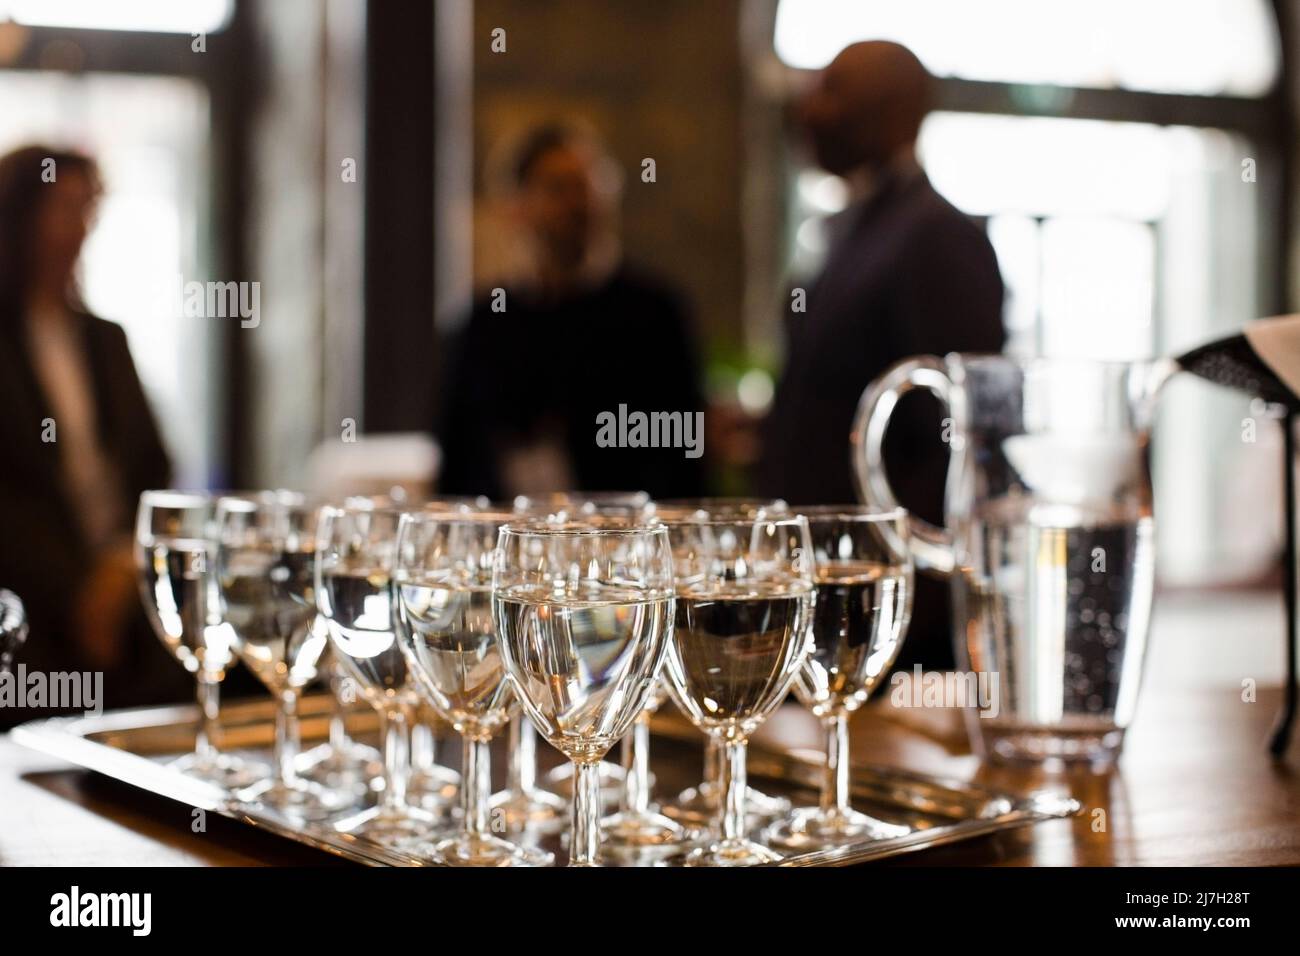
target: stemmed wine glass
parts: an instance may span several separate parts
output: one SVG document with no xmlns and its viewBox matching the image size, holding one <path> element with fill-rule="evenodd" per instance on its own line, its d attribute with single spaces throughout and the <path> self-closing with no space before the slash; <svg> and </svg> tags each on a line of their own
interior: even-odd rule
<svg viewBox="0 0 1300 956">
<path fill-rule="evenodd" d="M 755 518 L 765 515 L 784 515 L 788 513 L 788 503 L 778 498 L 732 497 L 707 497 L 701 498 L 663 499 L 649 503 L 645 512 L 666 521 L 681 521 L 693 518 Z M 702 782 L 681 792 L 663 806 L 664 815 L 691 827 L 709 823 L 716 819 L 724 786 L 722 778 L 724 749 L 720 741 L 707 736 L 704 755 L 704 773 Z M 770 821 L 791 811 L 791 805 L 787 798 L 766 794 L 751 786 L 745 795 L 748 815 Z"/>
<path fill-rule="evenodd" d="M 219 619 L 219 601 L 213 569 L 215 549 L 212 537 L 213 498 L 207 493 L 149 489 L 141 494 L 136 521 L 135 555 L 142 601 L 153 629 L 168 650 L 195 678 L 199 718 L 193 752 L 171 764 L 175 769 L 231 790 L 251 785 L 266 775 L 267 767 L 220 752 L 215 743 L 218 730 L 220 686 L 238 648 L 238 635 Z"/>
<path fill-rule="evenodd" d="M 815 565 L 816 603 L 811 631 L 814 645 L 794 686 L 796 697 L 822 721 L 827 734 L 827 762 L 819 806 L 799 809 L 765 831 L 766 841 L 782 849 L 797 851 L 819 849 L 850 842 L 905 835 L 909 828 L 884 822 L 852 809 L 849 800 L 849 715 L 858 709 L 886 676 L 900 649 L 910 618 L 913 593 L 913 575 L 907 515 L 903 509 L 881 510 L 857 506 L 799 508 L 809 523 Z"/>
<path fill-rule="evenodd" d="M 504 669 L 491 606 L 492 569 L 498 528 L 512 518 L 511 513 L 486 511 L 468 514 L 407 513 L 400 520 L 393 576 L 396 630 L 402 651 L 419 689 L 431 707 L 463 737 L 461 798 L 464 830 L 434 845 L 433 857 L 443 864 L 477 866 L 546 865 L 552 861 L 551 853 L 518 845 L 493 835 L 489 830 L 490 766 L 489 740 L 509 721 L 514 699 Z"/>
<path fill-rule="evenodd" d="M 382 772 L 371 773 L 371 768 L 380 764 L 380 755 L 374 748 L 353 739 L 346 728 L 351 701 L 345 699 L 348 675 L 343 665 L 339 664 L 330 650 L 319 668 L 329 684 L 331 706 L 327 741 L 300 756 L 300 773 L 305 778 L 329 787 L 364 788 L 370 778 L 380 776 Z M 436 763 L 432 741 L 424 742 L 419 731 L 428 728 L 412 727 L 411 773 L 410 790 L 420 792 L 422 782 L 435 805 L 448 786 L 455 787 L 457 775 Z M 481 497 L 441 496 L 435 499 L 423 499 L 418 506 L 426 509 L 469 510 L 486 505 L 488 499 Z M 398 507 L 407 503 L 404 489 L 396 487 L 387 495 L 367 499 L 375 503 Z M 319 616 L 316 623 L 322 634 L 327 634 L 327 626 Z"/>
<path fill-rule="evenodd" d="M 434 814 L 407 801 L 410 726 L 418 700 L 394 632 L 390 584 L 400 510 L 368 499 L 349 499 L 343 506 L 324 506 L 319 520 L 315 566 L 317 607 L 327 623 L 331 647 L 356 687 L 380 717 L 384 771 L 383 793 L 380 804 L 336 823 L 338 831 L 358 833 L 378 843 L 401 845 L 427 834 L 437 820 Z"/>
<path fill-rule="evenodd" d="M 583 521 L 523 521 L 505 525 L 500 529 L 493 581 L 493 611 L 505 663 L 519 701 L 541 734 L 575 764 L 569 865 L 595 865 L 600 839 L 601 802 L 599 763 L 612 746 L 628 732 L 654 690 L 673 624 L 672 557 L 665 528 L 623 518 L 592 516 Z"/>
<path fill-rule="evenodd" d="M 316 618 L 313 569 L 319 505 L 294 492 L 270 491 L 249 495 L 226 495 L 217 500 L 215 519 L 217 549 L 216 576 L 222 620 L 236 634 L 239 657 L 275 698 L 274 776 L 238 793 L 242 800 L 256 800 L 281 811 L 303 817 L 319 816 L 338 808 L 344 801 L 343 791 L 327 789 L 300 778 L 296 766 L 301 747 L 298 711 L 302 690 L 316 678 L 327 640 L 313 625 Z"/>
<path fill-rule="evenodd" d="M 349 790 L 365 795 L 371 779 L 383 777 L 380 753 L 372 747 L 354 739 L 348 731 L 347 720 L 353 702 L 347 695 L 350 679 L 342 664 L 338 662 L 328 641 L 328 625 L 318 613 L 312 625 L 325 644 L 325 650 L 318 665 L 318 670 L 324 686 L 329 692 L 329 720 L 326 740 L 300 755 L 297 764 L 299 777 L 330 789 Z"/>
<path fill-rule="evenodd" d="M 617 812 L 602 820 L 602 841 L 611 847 L 635 853 L 643 851 L 657 855 L 683 848 L 696 834 L 656 810 L 651 804 L 650 743 L 650 721 L 667 697 L 665 678 L 661 674 L 643 709 L 620 745 L 622 768 L 625 776 Z"/>
<path fill-rule="evenodd" d="M 672 538 L 677 600 L 676 617 L 666 665 L 675 701 L 699 730 L 721 742 L 725 750 L 723 765 L 725 787 L 719 815 L 719 838 L 690 852 L 683 861 L 688 865 L 731 866 L 776 862 L 781 855 L 746 838 L 746 750 L 748 737 L 784 699 L 809 652 L 809 625 L 815 600 L 808 526 L 803 516 L 752 519 L 698 519 L 667 523 Z"/>
<path fill-rule="evenodd" d="M 518 713 L 510 723 L 507 752 L 507 786 L 491 800 L 493 811 L 503 814 L 508 830 L 532 828 L 547 829 L 562 820 L 570 803 L 558 794 L 537 784 L 536 747 L 536 731 L 526 716 Z M 535 495 L 517 495 L 510 504 L 515 514 L 539 520 L 550 517 L 580 519 L 585 516 L 608 514 L 630 516 L 639 514 L 650 505 L 650 496 L 645 491 L 614 491 L 592 492 L 566 491 Z M 620 766 L 603 760 L 599 768 L 603 786 L 624 784 L 624 773 Z M 562 790 L 571 790 L 573 766 L 566 763 L 547 776 L 548 783 Z"/>
</svg>

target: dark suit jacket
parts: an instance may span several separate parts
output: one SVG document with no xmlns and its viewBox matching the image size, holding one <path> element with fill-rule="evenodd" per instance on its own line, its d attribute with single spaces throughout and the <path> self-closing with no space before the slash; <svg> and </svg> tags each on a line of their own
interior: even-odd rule
<svg viewBox="0 0 1300 956">
<path fill-rule="evenodd" d="M 789 315 L 787 363 L 767 426 L 760 482 L 763 493 L 785 497 L 791 504 L 846 503 L 858 500 L 849 456 L 849 436 L 858 401 L 868 384 L 896 362 L 912 355 L 1000 351 L 1005 340 L 1001 318 L 1003 287 L 993 249 L 982 229 L 938 194 L 919 170 L 909 177 L 893 176 L 862 204 L 846 210 L 831 225 L 833 236 L 825 268 L 808 292 L 807 312 Z M 933 399 L 914 393 L 900 403 L 885 443 L 890 478 L 901 503 L 932 522 L 941 524 L 947 448 L 940 439 L 942 414 Z M 946 586 L 919 581 L 911 631 L 899 664 L 917 659 L 934 668 L 951 664 Z"/>
<path fill-rule="evenodd" d="M 16 592 L 27 606 L 30 635 L 19 657 L 31 670 L 86 670 L 68 636 L 70 608 L 94 561 L 62 481 L 59 442 L 42 442 L 43 421 L 53 415 L 30 358 L 25 325 L 20 316 L 0 313 L 0 446 L 4 453 L 0 469 L 0 585 Z M 168 486 L 171 466 L 136 372 L 122 327 L 87 314 L 77 314 L 92 384 L 103 451 L 120 475 L 123 534 L 129 534 L 140 492 Z M 146 682 L 142 667 L 156 665 L 161 647 L 154 637 L 148 647 L 133 646 L 132 672 L 116 680 L 105 675 L 105 694 L 131 699 L 124 682 Z"/>
<path fill-rule="evenodd" d="M 548 429 L 562 440 L 579 490 L 644 490 L 657 497 L 693 497 L 703 493 L 704 458 L 686 458 L 683 449 L 597 447 L 597 415 L 627 405 L 629 411 L 698 413 L 704 410 L 699 370 L 684 301 L 668 286 L 624 267 L 596 286 L 556 302 L 539 302 L 522 289 L 508 291 L 505 312 L 493 312 L 488 297 L 476 303 L 466 325 L 447 343 L 440 416 L 435 430 L 446 458 L 438 489 L 444 493 L 502 496 L 501 452 Z"/>
</svg>

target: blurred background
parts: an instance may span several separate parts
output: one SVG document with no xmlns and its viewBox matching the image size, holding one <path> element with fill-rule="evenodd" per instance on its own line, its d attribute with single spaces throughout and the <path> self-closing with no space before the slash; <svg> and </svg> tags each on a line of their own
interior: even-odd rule
<svg viewBox="0 0 1300 956">
<path fill-rule="evenodd" d="M 845 181 L 814 166 L 790 136 L 790 104 L 847 42 L 878 37 L 905 43 L 937 79 L 934 105 L 917 138 L 917 156 L 937 191 L 976 221 L 991 241 L 1006 290 L 1003 315 L 1009 352 L 1129 359 L 1175 353 L 1237 329 L 1252 318 L 1296 309 L 1295 142 L 1300 4 L 1285 0 L 981 0 L 663 0 L 647 5 L 588 0 L 440 0 L 426 5 L 345 0 L 0 0 L 0 152 L 37 140 L 94 154 L 106 191 L 80 265 L 86 309 L 122 325 L 181 488 L 320 485 L 322 472 L 382 465 L 435 486 L 447 461 L 438 427 L 447 351 L 476 298 L 507 282 L 516 261 L 514 209 L 499 184 L 520 137 L 548 122 L 578 123 L 606 143 L 624 254 L 677 291 L 694 345 L 709 428 L 699 492 L 741 494 L 752 489 L 760 431 L 780 376 L 790 291 L 818 275 L 828 247 L 824 223 L 851 200 Z M 1215 613 L 1207 586 L 1273 587 L 1280 533 L 1280 435 L 1246 398 L 1192 380 L 1175 382 L 1163 398 L 1153 455 L 1159 524 L 1157 565 L 1163 586 L 1188 591 L 1196 614 Z M 261 322 L 177 317 L 167 290 L 180 278 L 261 283 Z M 342 438 L 404 435 L 358 463 Z M 651 361 L 655 350 L 612 336 L 610 361 Z M 1276 596 L 1232 605 L 1275 626 Z M 1243 441 L 1243 419 L 1259 419 L 1256 441 Z"/>
</svg>

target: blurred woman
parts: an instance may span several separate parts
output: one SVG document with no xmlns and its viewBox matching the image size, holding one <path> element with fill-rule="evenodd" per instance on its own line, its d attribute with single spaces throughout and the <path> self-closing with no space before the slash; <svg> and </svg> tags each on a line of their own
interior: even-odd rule
<svg viewBox="0 0 1300 956">
<path fill-rule="evenodd" d="M 159 431 L 145 398 L 122 327 L 87 313 L 76 283 L 77 264 L 102 191 L 96 162 L 84 155 L 34 144 L 0 157 L 0 447 L 6 449 L 0 475 L 0 585 L 17 592 L 27 605 L 31 634 L 21 659 L 31 671 L 104 671 L 104 697 L 113 704 L 157 698 L 175 669 L 149 634 L 140 610 L 131 553 L 134 510 L 141 490 L 167 486 L 171 470 Z"/>
</svg>

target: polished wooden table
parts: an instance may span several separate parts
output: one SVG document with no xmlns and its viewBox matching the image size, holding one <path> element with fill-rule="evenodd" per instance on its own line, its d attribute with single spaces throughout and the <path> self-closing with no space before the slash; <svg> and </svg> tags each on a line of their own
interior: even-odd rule
<svg viewBox="0 0 1300 956">
<path fill-rule="evenodd" d="M 954 776 L 1016 791 L 1047 788 L 1067 791 L 1084 805 L 1083 814 L 890 861 L 919 865 L 1300 865 L 1300 787 L 1294 746 L 1289 761 L 1273 761 L 1263 743 L 1280 695 L 1268 689 L 1251 705 L 1226 692 L 1203 691 L 1147 698 L 1118 770 L 1103 775 L 1080 770 L 1059 777 L 1030 768 L 983 766 L 970 753 L 958 713 L 950 710 L 894 710 L 886 704 L 872 706 L 854 718 L 854 759 Z M 0 865 L 235 865 L 334 864 L 333 858 L 210 813 L 205 832 L 194 833 L 190 808 L 22 749 L 6 738 L 0 743 Z M 821 740 L 817 723 L 796 707 L 787 707 L 774 716 L 759 738 L 769 745 L 816 748 Z M 693 760 L 681 769 L 681 781 L 700 769 Z"/>
<path fill-rule="evenodd" d="M 1280 700 L 1272 658 L 1281 648 L 1274 636 L 1233 634 L 1210 608 L 1191 604 L 1158 625 L 1138 715 L 1117 770 L 1101 774 L 1078 770 L 1056 776 L 1034 768 L 983 765 L 971 754 L 960 714 L 954 710 L 893 708 L 885 694 L 853 719 L 853 760 L 956 777 L 1015 791 L 1045 788 L 1067 791 L 1084 805 L 1081 815 L 899 858 L 889 865 L 1300 865 L 1300 738 L 1281 761 L 1270 758 L 1265 743 Z M 323 854 L 209 813 L 205 832 L 194 833 L 190 808 L 33 753 L 0 736 L 0 865 L 345 865 Z M 765 745 L 816 750 L 822 746 L 819 726 L 807 712 L 789 704 L 770 719 L 757 738 Z M 693 753 L 671 766 L 656 765 L 661 781 L 671 788 L 699 777 L 700 766 Z M 1260 682 L 1254 701 L 1243 699 L 1242 679 Z M 539 747 L 553 763 L 548 746 Z M 1271 612 L 1254 616 L 1267 622 Z"/>
</svg>

